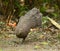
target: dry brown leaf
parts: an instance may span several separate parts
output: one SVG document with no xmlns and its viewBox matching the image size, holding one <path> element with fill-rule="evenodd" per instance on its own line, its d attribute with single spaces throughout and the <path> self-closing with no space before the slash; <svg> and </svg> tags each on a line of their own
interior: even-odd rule
<svg viewBox="0 0 60 51">
<path fill-rule="evenodd" d="M 48 17 L 47 17 L 51 22 L 51 23 L 59 29 L 60 29 L 60 25 L 52 19 Z"/>
</svg>

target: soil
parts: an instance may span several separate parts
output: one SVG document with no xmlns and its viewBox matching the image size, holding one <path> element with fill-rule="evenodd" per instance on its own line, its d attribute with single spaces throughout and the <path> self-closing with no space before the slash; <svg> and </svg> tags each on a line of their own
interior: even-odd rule
<svg viewBox="0 0 60 51">
<path fill-rule="evenodd" d="M 35 37 L 35 35 L 30 37 L 30 35 L 28 36 L 23 44 L 21 42 L 22 39 L 18 39 L 15 35 L 9 34 L 10 35 L 5 35 L 0 37 L 0 51 L 60 51 L 60 44 L 53 44 L 55 45 L 46 44 L 44 45 L 40 43 L 43 41 L 37 40 L 33 40 L 35 39 L 31 37 Z"/>
</svg>

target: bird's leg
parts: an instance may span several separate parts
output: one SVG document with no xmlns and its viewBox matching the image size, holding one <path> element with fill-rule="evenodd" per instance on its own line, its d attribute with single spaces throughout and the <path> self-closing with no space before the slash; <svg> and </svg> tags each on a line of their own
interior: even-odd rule
<svg viewBox="0 0 60 51">
<path fill-rule="evenodd" d="M 22 43 L 23 44 L 25 40 L 25 38 L 23 38 Z"/>
</svg>

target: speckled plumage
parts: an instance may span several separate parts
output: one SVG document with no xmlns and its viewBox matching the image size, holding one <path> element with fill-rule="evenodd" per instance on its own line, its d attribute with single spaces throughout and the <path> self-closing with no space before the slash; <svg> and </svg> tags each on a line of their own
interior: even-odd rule
<svg viewBox="0 0 60 51">
<path fill-rule="evenodd" d="M 20 18 L 15 30 L 15 33 L 18 38 L 23 38 L 24 41 L 30 31 L 31 28 L 34 28 L 38 26 L 41 27 L 42 23 L 42 15 L 39 10 L 40 9 L 34 8 L 33 9 L 26 13 L 24 16 L 20 17 Z"/>
</svg>

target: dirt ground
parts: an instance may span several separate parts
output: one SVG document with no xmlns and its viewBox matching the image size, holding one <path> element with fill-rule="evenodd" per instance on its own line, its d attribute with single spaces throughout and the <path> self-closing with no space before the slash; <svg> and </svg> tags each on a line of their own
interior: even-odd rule
<svg viewBox="0 0 60 51">
<path fill-rule="evenodd" d="M 10 46 L 12 47 L 7 47 L 1 48 L 1 51 L 60 51 L 60 49 L 56 48 L 58 47 L 52 48 L 54 47 L 50 48 L 44 48 L 34 49 L 34 45 L 30 44 L 26 44 L 24 45 L 19 45 L 16 47 Z"/>
<path fill-rule="evenodd" d="M 31 38 L 27 37 L 24 43 L 22 44 L 20 40 L 21 39 L 16 38 L 15 35 L 11 35 L 7 36 L 5 34 L 4 38 L 2 35 L 0 38 L 0 51 L 60 51 L 60 44 L 52 45 L 47 44 L 43 45 L 42 45 L 40 41 L 38 39 L 37 41 L 33 39 L 29 39 Z"/>
</svg>

